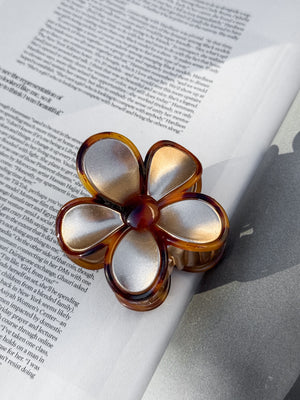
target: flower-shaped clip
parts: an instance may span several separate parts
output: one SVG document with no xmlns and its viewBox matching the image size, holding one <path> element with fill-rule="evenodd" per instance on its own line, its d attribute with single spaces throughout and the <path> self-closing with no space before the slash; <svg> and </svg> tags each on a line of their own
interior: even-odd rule
<svg viewBox="0 0 300 400">
<path fill-rule="evenodd" d="M 79 150 L 77 158 L 77 169 L 80 180 L 93 197 L 78 198 L 67 203 L 59 212 L 56 225 L 58 241 L 70 259 L 84 268 L 97 269 L 104 267 L 106 277 L 109 284 L 122 304 L 132 309 L 141 311 L 153 309 L 165 301 L 170 285 L 170 275 L 174 267 L 192 272 L 204 271 L 215 265 L 222 255 L 229 228 L 228 218 L 222 207 L 212 198 L 204 194 L 200 194 L 202 167 L 198 159 L 182 146 L 170 141 L 161 141 L 153 145 L 148 152 L 144 162 L 139 152 L 132 142 L 122 135 L 110 132 L 95 134 L 85 141 Z"/>
</svg>

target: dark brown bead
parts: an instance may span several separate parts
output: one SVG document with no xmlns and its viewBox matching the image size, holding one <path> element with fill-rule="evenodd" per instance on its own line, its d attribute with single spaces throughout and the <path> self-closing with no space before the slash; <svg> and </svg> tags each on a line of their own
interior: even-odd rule
<svg viewBox="0 0 300 400">
<path fill-rule="evenodd" d="M 159 212 L 158 208 L 157 203 L 152 197 L 145 195 L 141 195 L 135 197 L 132 201 L 127 204 L 124 215 L 124 222 L 129 226 L 137 230 L 141 230 L 149 227 L 156 222 L 159 216 Z"/>
</svg>

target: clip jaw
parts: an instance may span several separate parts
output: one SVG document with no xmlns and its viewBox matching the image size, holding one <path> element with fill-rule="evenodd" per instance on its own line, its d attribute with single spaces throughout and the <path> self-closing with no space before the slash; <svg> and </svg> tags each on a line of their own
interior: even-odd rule
<svg viewBox="0 0 300 400">
<path fill-rule="evenodd" d="M 219 261 L 222 257 L 225 247 L 225 243 L 220 249 L 207 252 L 201 252 L 184 250 L 171 246 L 168 247 L 169 261 L 169 267 L 175 267 L 179 270 L 182 270 L 188 272 L 192 272 L 196 273 L 200 272 L 204 272 L 214 267 Z"/>
<path fill-rule="evenodd" d="M 213 267 L 221 258 L 228 234 L 229 224 L 225 211 L 214 199 L 201 193 L 201 183 L 202 167 L 198 159 L 182 146 L 170 141 L 161 141 L 153 145 L 148 152 L 144 161 L 134 144 L 122 135 L 110 132 L 93 135 L 85 141 L 79 150 L 77 158 L 77 170 L 81 181 L 92 196 L 73 200 L 66 204 L 58 213 L 56 227 L 58 240 L 62 248 L 71 260 L 84 268 L 93 269 L 104 268 L 106 279 L 120 302 L 127 307 L 139 311 L 150 310 L 160 305 L 168 294 L 173 267 L 190 272 L 201 272 Z"/>
</svg>

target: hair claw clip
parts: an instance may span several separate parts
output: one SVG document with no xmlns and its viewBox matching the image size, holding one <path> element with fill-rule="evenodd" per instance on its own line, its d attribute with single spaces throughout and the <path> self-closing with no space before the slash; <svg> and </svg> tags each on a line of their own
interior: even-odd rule
<svg viewBox="0 0 300 400">
<path fill-rule="evenodd" d="M 170 276 L 174 266 L 189 272 L 197 272 L 204 271 L 214 266 L 219 260 L 223 252 L 229 228 L 228 218 L 224 210 L 214 199 L 201 193 L 201 181 L 202 167 L 198 159 L 182 146 L 170 141 L 161 141 L 153 145 L 148 152 L 144 161 L 134 144 L 124 136 L 109 131 L 92 136 L 83 143 L 77 155 L 77 170 L 80 180 L 93 197 L 78 198 L 67 203 L 58 213 L 56 224 L 57 235 L 60 246 L 70 259 L 82 267 L 90 269 L 99 269 L 104 267 L 106 279 L 120 302 L 133 310 L 143 311 L 152 309 L 160 305 L 166 298 L 170 285 Z"/>
</svg>

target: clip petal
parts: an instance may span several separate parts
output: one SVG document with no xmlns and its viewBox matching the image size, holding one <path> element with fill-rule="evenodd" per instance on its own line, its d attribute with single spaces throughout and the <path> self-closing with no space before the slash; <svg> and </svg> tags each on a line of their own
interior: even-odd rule
<svg viewBox="0 0 300 400">
<path fill-rule="evenodd" d="M 198 272 L 206 270 L 214 266 L 222 256 L 229 230 L 229 222 L 225 211 L 214 199 L 201 193 L 201 182 L 202 166 L 198 159 L 182 146 L 170 141 L 160 141 L 152 146 L 143 162 L 139 152 L 130 140 L 121 135 L 109 131 L 95 135 L 86 140 L 79 150 L 77 158 L 77 171 L 82 182 L 93 197 L 71 200 L 58 213 L 56 227 L 59 244 L 70 259 L 85 268 L 94 269 L 104 268 L 107 281 L 120 302 L 127 307 L 139 311 L 150 310 L 160 305 L 166 298 L 170 285 L 170 276 L 174 266 L 190 272 Z"/>
</svg>

